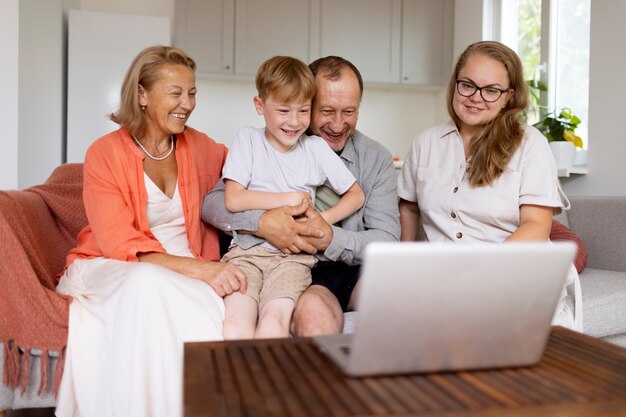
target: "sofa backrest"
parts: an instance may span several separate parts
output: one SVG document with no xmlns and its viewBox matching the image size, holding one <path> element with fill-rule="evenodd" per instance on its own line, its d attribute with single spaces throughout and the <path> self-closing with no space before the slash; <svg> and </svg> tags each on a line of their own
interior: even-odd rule
<svg viewBox="0 0 626 417">
<path fill-rule="evenodd" d="M 22 190 L 0 191 L 0 223 L 4 235 L 0 242 L 0 254 L 4 262 L 9 261 L 20 252 L 30 263 L 30 267 L 44 286 L 53 290 L 56 285 L 55 276 L 64 270 L 66 256 L 70 249 L 76 245 L 76 239 L 80 230 L 86 226 L 87 220 L 82 199 L 82 164 L 65 164 L 56 168 L 45 183 Z"/>
<path fill-rule="evenodd" d="M 568 197 L 571 203 L 571 208 L 567 213 L 568 227 L 582 239 L 589 253 L 587 267 L 592 268 L 626 272 L 626 196 L 609 196 L 607 197 Z"/>
</svg>

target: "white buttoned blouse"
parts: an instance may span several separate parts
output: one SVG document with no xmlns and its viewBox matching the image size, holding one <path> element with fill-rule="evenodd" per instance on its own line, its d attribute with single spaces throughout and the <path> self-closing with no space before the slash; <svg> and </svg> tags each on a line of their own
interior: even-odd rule
<svg viewBox="0 0 626 417">
<path fill-rule="evenodd" d="M 425 233 L 429 241 L 489 242 L 493 243 L 502 242 L 520 226 L 520 205 L 530 204 L 557 208 L 569 208 L 569 203 L 559 185 L 556 166 L 547 141 L 536 128 L 526 125 L 524 129 L 526 133 L 521 145 L 511 158 L 505 171 L 489 186 L 474 187 L 469 184 L 467 170 L 469 166 L 465 158 L 463 143 L 456 126 L 451 122 L 426 130 L 414 139 L 405 159 L 398 181 L 398 196 L 405 200 L 418 203 Z"/>
</svg>

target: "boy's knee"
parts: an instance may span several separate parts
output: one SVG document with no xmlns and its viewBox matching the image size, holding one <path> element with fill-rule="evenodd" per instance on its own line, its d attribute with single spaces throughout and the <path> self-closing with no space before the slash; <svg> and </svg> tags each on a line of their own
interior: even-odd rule
<svg viewBox="0 0 626 417">
<path fill-rule="evenodd" d="M 223 336 L 225 340 L 250 339 L 254 338 L 255 324 L 234 316 L 225 316 L 223 324 Z"/>
</svg>

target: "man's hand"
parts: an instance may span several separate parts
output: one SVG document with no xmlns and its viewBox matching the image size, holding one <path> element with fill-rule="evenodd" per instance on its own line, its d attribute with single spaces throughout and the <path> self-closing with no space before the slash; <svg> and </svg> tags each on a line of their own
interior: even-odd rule
<svg viewBox="0 0 626 417">
<path fill-rule="evenodd" d="M 321 236 L 305 235 L 300 234 L 303 239 L 308 243 L 306 244 L 313 246 L 318 252 L 324 252 L 330 244 L 333 238 L 333 231 L 331 227 L 324 219 L 319 212 L 315 210 L 311 205 L 304 213 L 304 219 L 298 223 L 305 223 L 310 230 L 321 230 L 323 234 Z"/>
<path fill-rule="evenodd" d="M 303 199 L 300 205 L 296 206 L 286 206 L 268 210 L 260 216 L 258 230 L 256 234 L 278 248 L 282 252 L 287 254 L 304 252 L 315 254 L 317 250 L 316 246 L 308 242 L 308 239 L 320 240 L 324 238 L 324 229 L 318 227 L 314 224 L 309 224 L 308 219 L 310 211 L 315 211 L 311 206 L 310 201 Z M 296 218 L 304 215 L 306 221 L 295 220 Z"/>
</svg>

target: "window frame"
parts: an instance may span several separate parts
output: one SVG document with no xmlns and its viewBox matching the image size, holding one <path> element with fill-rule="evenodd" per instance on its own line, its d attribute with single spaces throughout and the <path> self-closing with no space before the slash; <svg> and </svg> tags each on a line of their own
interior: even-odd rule
<svg viewBox="0 0 626 417">
<path fill-rule="evenodd" d="M 549 86 L 548 91 L 540 94 L 540 104 L 543 112 L 556 109 L 559 85 L 557 81 L 558 61 L 557 49 L 558 35 L 558 22 L 559 0 L 541 0 L 541 34 L 547 33 L 549 36 L 542 36 L 540 43 L 541 52 L 538 79 L 545 83 Z M 490 39 L 500 41 L 517 51 L 517 37 L 512 38 L 503 33 L 502 28 L 505 24 L 509 27 L 514 27 L 508 32 L 517 34 L 518 18 L 517 0 L 483 0 L 483 39 Z M 585 149 L 587 148 L 589 137 L 584 138 Z M 583 118 L 588 119 L 588 114 Z"/>
</svg>

